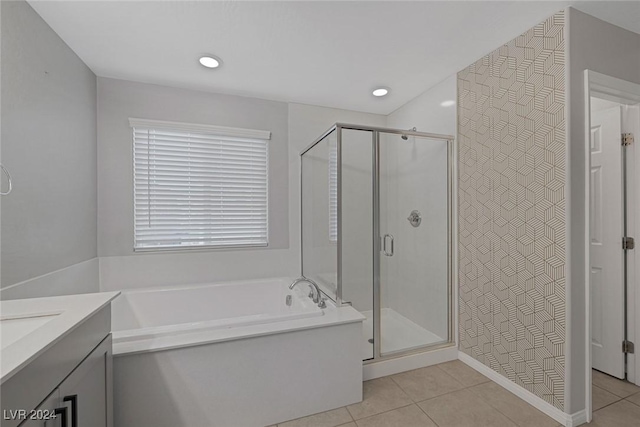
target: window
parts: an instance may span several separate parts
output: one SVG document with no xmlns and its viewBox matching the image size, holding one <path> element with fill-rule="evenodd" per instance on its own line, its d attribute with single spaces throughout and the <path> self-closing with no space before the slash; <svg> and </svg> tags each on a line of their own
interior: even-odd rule
<svg viewBox="0 0 640 427">
<path fill-rule="evenodd" d="M 337 217 L 338 195 L 338 171 L 337 164 L 338 166 L 337 151 L 337 144 L 333 139 L 329 139 L 329 174 L 328 172 L 329 180 L 329 238 L 330 242 L 337 242 L 337 233 L 338 221 Z"/>
<path fill-rule="evenodd" d="M 136 119 L 129 119 L 133 129 L 134 187 L 134 250 L 253 246 L 268 246 L 268 143 L 270 132 L 211 126 Z"/>
</svg>

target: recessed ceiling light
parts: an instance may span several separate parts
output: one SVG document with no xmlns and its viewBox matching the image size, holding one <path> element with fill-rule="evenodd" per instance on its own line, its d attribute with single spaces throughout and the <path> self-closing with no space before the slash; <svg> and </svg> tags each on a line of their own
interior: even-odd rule
<svg viewBox="0 0 640 427">
<path fill-rule="evenodd" d="M 199 61 L 202 66 L 213 69 L 213 68 L 217 68 L 221 65 L 221 61 L 220 59 L 210 55 L 206 55 L 200 57 Z"/>
<path fill-rule="evenodd" d="M 440 105 L 444 107 L 449 107 L 455 105 L 455 101 L 451 100 L 447 100 L 443 102 Z"/>
<path fill-rule="evenodd" d="M 381 88 L 375 88 L 377 89 L 373 90 L 372 94 L 377 97 L 381 97 L 386 95 L 389 93 L 389 89 L 387 88 L 379 87 Z"/>
</svg>

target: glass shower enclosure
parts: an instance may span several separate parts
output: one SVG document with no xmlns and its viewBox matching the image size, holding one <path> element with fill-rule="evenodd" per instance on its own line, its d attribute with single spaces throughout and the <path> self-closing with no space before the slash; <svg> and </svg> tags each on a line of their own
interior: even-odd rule
<svg viewBox="0 0 640 427">
<path fill-rule="evenodd" d="M 362 338 L 363 360 L 370 361 L 421 351 L 452 342 L 452 173 L 453 137 L 412 131 L 343 124 L 336 124 L 301 153 L 301 221 L 302 275 L 317 282 L 322 291 L 338 305 L 349 304 L 366 316 Z"/>
</svg>

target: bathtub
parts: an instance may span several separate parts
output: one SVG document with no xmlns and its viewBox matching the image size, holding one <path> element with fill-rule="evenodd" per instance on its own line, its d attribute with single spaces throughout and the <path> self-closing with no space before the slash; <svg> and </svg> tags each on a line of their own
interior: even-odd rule
<svg viewBox="0 0 640 427">
<path fill-rule="evenodd" d="M 115 426 L 197 426 L 245 427 L 269 425 L 358 402 L 362 397 L 362 368 L 360 342 L 363 316 L 351 307 L 336 307 L 332 304 L 321 310 L 308 296 L 308 287 L 302 284 L 289 291 L 290 278 L 124 290 L 112 304 L 112 324 L 114 363 L 114 404 Z M 290 304 L 285 303 L 290 294 Z"/>
<path fill-rule="evenodd" d="M 308 290 L 304 285 L 289 291 L 287 281 L 280 279 L 234 283 L 181 286 L 124 291 L 112 306 L 112 326 L 115 353 L 128 353 L 148 349 L 149 340 L 156 340 L 155 349 L 165 348 L 170 340 L 158 341 L 162 337 L 174 338 L 180 335 L 236 328 L 244 326 L 323 316 L 324 312 L 305 295 Z M 285 303 L 287 295 L 293 296 L 291 306 Z M 183 338 L 179 345 L 187 344 Z M 196 344 L 202 341 L 194 340 Z"/>
</svg>

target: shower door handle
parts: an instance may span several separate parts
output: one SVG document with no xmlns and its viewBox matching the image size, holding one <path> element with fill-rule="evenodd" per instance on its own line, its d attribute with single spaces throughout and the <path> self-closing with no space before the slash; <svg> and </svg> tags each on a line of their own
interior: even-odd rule
<svg viewBox="0 0 640 427">
<path fill-rule="evenodd" d="M 383 238 L 383 251 L 384 255 L 390 257 L 394 255 L 394 239 L 393 235 L 389 234 L 385 234 Z M 389 246 L 391 250 L 387 250 L 387 243 L 388 239 L 390 242 Z"/>
</svg>

